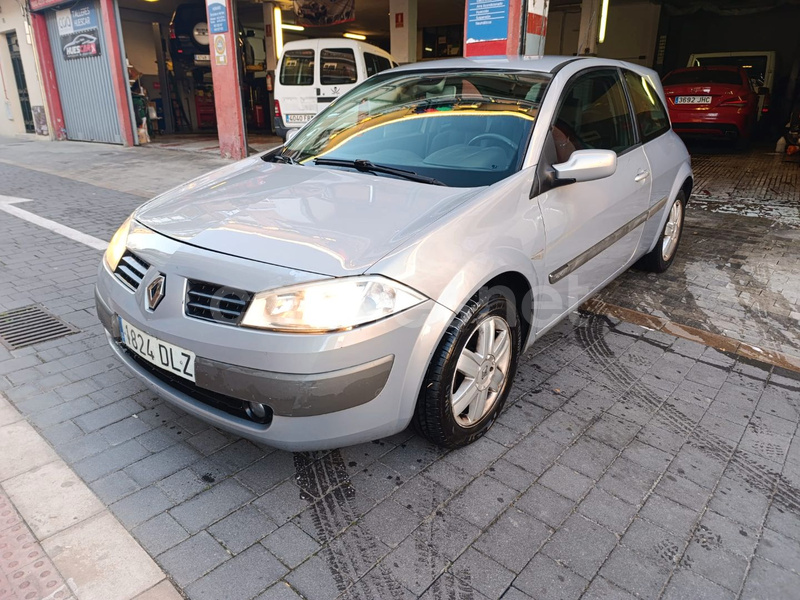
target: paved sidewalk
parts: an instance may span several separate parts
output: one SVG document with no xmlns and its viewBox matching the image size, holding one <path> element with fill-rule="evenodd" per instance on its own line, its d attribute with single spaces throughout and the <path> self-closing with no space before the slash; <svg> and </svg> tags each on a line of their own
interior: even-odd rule
<svg viewBox="0 0 800 600">
<path fill-rule="evenodd" d="M 106 509 L 102 503 L 0 393 L 0 443 L 3 459 L 0 463 L 0 600 L 129 600 L 179 600 L 180 596 L 159 568 L 132 537 Z"/>
<path fill-rule="evenodd" d="M 0 347 L 0 390 L 32 426 L 87 487 L 159 565 L 187 598 L 195 599 L 347 598 L 508 599 L 634 598 L 695 599 L 701 598 L 782 599 L 794 597 L 800 584 L 800 377 L 797 373 L 713 350 L 704 345 L 597 314 L 576 314 L 538 342 L 524 360 L 508 406 L 486 438 L 465 449 L 445 453 L 409 432 L 360 446 L 327 452 L 293 454 L 262 447 L 226 434 L 168 406 L 135 381 L 113 357 L 93 312 L 92 288 L 101 253 L 0 211 L 0 311 L 38 303 L 80 332 L 13 352 Z M 21 207 L 106 240 L 140 198 L 6 164 L 0 166 L 1 193 L 35 198 Z M 0 439 L 0 455 L 15 446 Z"/>
</svg>

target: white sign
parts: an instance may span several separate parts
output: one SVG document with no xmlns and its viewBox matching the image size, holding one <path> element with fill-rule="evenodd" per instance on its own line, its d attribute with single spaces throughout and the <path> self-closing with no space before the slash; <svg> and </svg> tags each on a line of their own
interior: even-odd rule
<svg viewBox="0 0 800 600">
<path fill-rule="evenodd" d="M 72 18 L 72 13 L 71 9 L 64 9 L 56 11 L 56 17 L 59 35 L 62 36 L 74 33 Z"/>
</svg>

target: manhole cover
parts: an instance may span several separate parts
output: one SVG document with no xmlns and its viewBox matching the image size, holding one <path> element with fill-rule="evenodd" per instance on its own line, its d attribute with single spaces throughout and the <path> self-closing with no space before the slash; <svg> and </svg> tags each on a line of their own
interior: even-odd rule
<svg viewBox="0 0 800 600">
<path fill-rule="evenodd" d="M 11 349 L 18 349 L 29 345 L 54 339 L 74 333 L 78 330 L 65 323 L 55 316 L 51 314 L 38 305 L 33 305 L 12 310 L 0 314 L 0 341 Z"/>
</svg>

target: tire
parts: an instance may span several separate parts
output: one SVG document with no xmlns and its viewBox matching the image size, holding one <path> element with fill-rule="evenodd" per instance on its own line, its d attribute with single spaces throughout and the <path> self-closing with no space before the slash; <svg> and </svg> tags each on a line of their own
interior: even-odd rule
<svg viewBox="0 0 800 600">
<path fill-rule="evenodd" d="M 642 270 L 658 273 L 665 272 L 673 262 L 676 256 L 683 230 L 686 201 L 685 193 L 682 189 L 677 195 L 670 207 L 669 216 L 659 236 L 658 241 L 652 251 L 642 257 L 634 266 Z M 669 236 L 673 240 L 672 244 L 665 241 Z M 673 219 L 674 211 L 677 211 L 677 219 Z M 677 223 L 677 231 L 671 226 Z M 673 234 L 667 234 L 668 230 L 672 230 Z"/>
<path fill-rule="evenodd" d="M 447 448 L 466 446 L 484 435 L 501 411 L 508 395 L 516 370 L 521 349 L 521 329 L 514 300 L 506 294 L 491 291 L 476 295 L 465 305 L 449 326 L 432 357 L 418 398 L 412 423 L 417 432 L 435 444 Z M 477 396 L 485 398 L 483 411 L 477 398 L 457 415 L 451 398 L 462 392 L 464 401 Z M 465 374 L 462 368 L 473 371 L 475 376 L 472 380 Z M 488 352 L 482 343 L 492 337 Z M 504 335 L 508 346 L 500 342 Z"/>
</svg>

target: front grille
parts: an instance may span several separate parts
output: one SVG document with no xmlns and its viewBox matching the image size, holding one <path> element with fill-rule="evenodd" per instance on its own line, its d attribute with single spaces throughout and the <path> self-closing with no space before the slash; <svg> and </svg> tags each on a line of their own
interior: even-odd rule
<svg viewBox="0 0 800 600">
<path fill-rule="evenodd" d="M 114 272 L 115 276 L 133 290 L 137 290 L 141 283 L 150 265 L 129 251 L 126 251 Z"/>
<path fill-rule="evenodd" d="M 192 280 L 187 280 L 187 295 L 185 309 L 186 315 L 192 317 L 230 325 L 238 325 L 244 313 L 252 298 L 253 293 L 233 288 L 210 283 Z"/>
<path fill-rule="evenodd" d="M 243 400 L 202 388 L 190 381 L 177 376 L 150 363 L 123 345 L 124 352 L 140 366 L 158 379 L 172 388 L 202 403 L 249 422 L 254 422 L 248 414 L 247 403 Z M 271 422 L 272 415 L 270 407 L 266 406 L 267 416 L 264 420 L 267 424 Z"/>
</svg>

